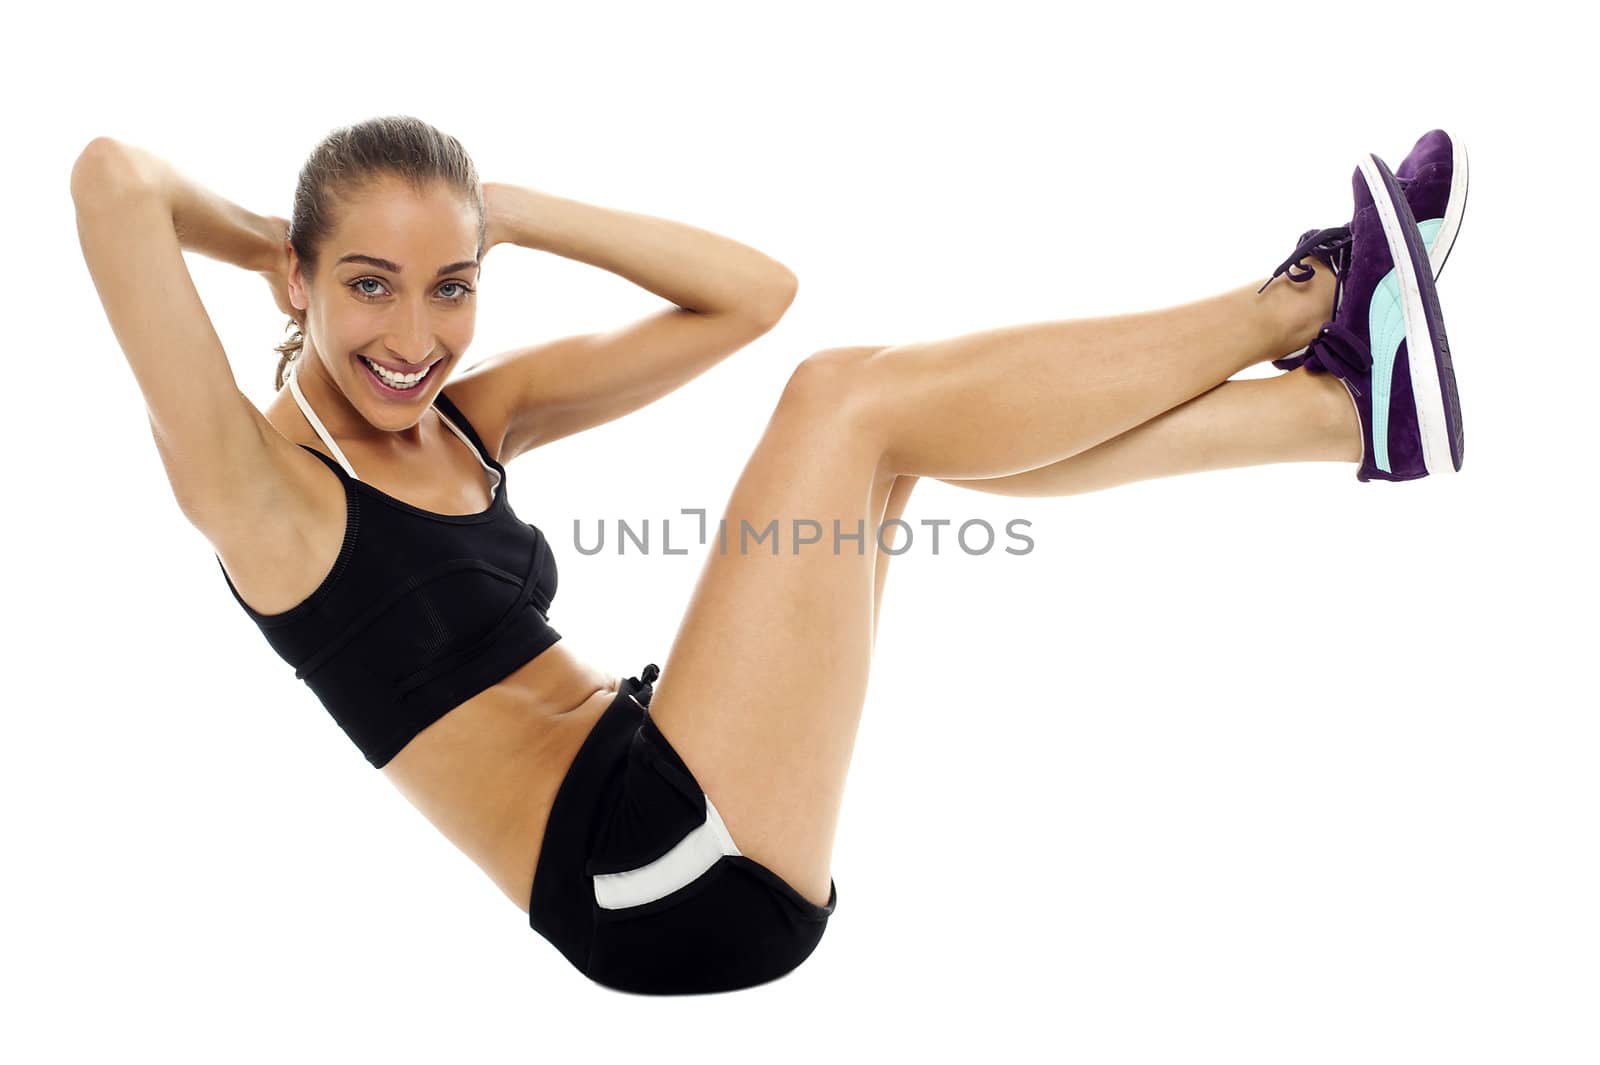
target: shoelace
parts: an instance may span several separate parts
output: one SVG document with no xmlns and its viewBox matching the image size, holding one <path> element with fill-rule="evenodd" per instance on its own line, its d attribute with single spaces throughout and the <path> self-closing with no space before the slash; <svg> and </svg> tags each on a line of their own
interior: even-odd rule
<svg viewBox="0 0 1600 1065">
<path fill-rule="evenodd" d="M 1332 314 L 1336 318 L 1342 299 L 1344 278 L 1348 271 L 1353 236 L 1349 224 L 1335 227 L 1309 230 L 1302 234 L 1296 248 L 1285 261 L 1281 263 L 1258 291 L 1262 292 L 1279 274 L 1286 274 L 1290 281 L 1301 284 L 1315 276 L 1315 271 L 1303 261 L 1308 256 L 1314 256 L 1326 263 L 1334 274 L 1336 283 Z M 1292 370 L 1311 359 L 1312 348 L 1308 346 L 1300 351 L 1273 361 L 1272 365 L 1279 369 Z"/>
<path fill-rule="evenodd" d="M 1336 277 L 1336 291 L 1334 305 L 1336 314 L 1342 293 L 1342 282 L 1347 270 L 1353 236 L 1348 225 L 1309 231 L 1303 234 L 1293 253 L 1275 269 L 1269 279 L 1258 290 L 1259 295 L 1278 275 L 1287 273 L 1288 279 L 1299 284 L 1308 281 L 1315 275 L 1315 270 L 1305 264 L 1304 259 L 1309 255 L 1317 257 L 1329 265 Z M 1296 274 L 1295 267 L 1304 272 Z"/>
<path fill-rule="evenodd" d="M 1324 323 L 1318 334 L 1301 354 L 1274 361 L 1274 365 L 1293 362 L 1293 365 L 1280 367 L 1288 370 L 1305 362 L 1309 372 L 1330 372 L 1342 380 L 1358 395 L 1362 394 L 1356 379 L 1370 372 L 1372 358 L 1368 344 L 1346 327 L 1336 322 Z"/>
</svg>

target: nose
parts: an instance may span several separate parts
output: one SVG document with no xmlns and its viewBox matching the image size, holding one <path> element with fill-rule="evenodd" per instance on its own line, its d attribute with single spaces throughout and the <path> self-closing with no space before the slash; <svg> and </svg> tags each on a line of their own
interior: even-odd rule
<svg viewBox="0 0 1600 1065">
<path fill-rule="evenodd" d="M 407 304 L 407 309 L 397 312 L 402 318 L 395 323 L 396 330 L 384 340 L 395 359 L 420 367 L 425 365 L 433 359 L 434 344 L 431 338 L 431 320 L 427 308 Z"/>
</svg>

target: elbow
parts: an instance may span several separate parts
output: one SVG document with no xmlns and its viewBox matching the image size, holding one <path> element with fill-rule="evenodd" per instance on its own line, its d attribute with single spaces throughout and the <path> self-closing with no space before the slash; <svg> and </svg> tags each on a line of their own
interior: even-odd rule
<svg viewBox="0 0 1600 1065">
<path fill-rule="evenodd" d="M 763 332 L 771 329 L 778 323 L 795 300 L 798 290 L 798 277 L 782 264 L 774 262 L 772 278 L 764 284 L 759 297 L 753 303 L 751 314 L 763 328 Z"/>
<path fill-rule="evenodd" d="M 77 156 L 70 175 L 70 190 L 75 202 L 82 202 L 89 197 L 138 185 L 138 169 L 124 145 L 110 137 L 100 136 L 91 140 Z"/>
</svg>

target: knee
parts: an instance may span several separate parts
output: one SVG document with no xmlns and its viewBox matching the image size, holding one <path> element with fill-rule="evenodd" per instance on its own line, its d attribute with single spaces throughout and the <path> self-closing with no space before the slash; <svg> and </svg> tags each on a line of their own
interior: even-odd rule
<svg viewBox="0 0 1600 1065">
<path fill-rule="evenodd" d="M 836 418 L 859 408 L 869 392 L 868 378 L 872 356 L 884 349 L 883 345 L 828 348 L 814 353 L 802 360 L 793 370 L 785 387 L 781 401 L 784 406 L 814 409 Z"/>
</svg>

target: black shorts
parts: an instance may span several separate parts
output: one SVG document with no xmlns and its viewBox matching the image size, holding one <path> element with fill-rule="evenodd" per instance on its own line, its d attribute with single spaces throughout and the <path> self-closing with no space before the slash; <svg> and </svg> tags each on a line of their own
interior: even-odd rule
<svg viewBox="0 0 1600 1065">
<path fill-rule="evenodd" d="M 627 678 L 580 748 L 556 795 L 543 840 L 529 905 L 529 923 L 588 978 L 611 989 L 648 994 L 703 993 L 739 989 L 775 979 L 797 968 L 817 947 L 838 899 L 831 877 L 829 903 L 819 908 L 768 868 L 738 852 L 710 799 L 646 713 L 658 668 L 652 663 L 637 677 Z"/>
</svg>

